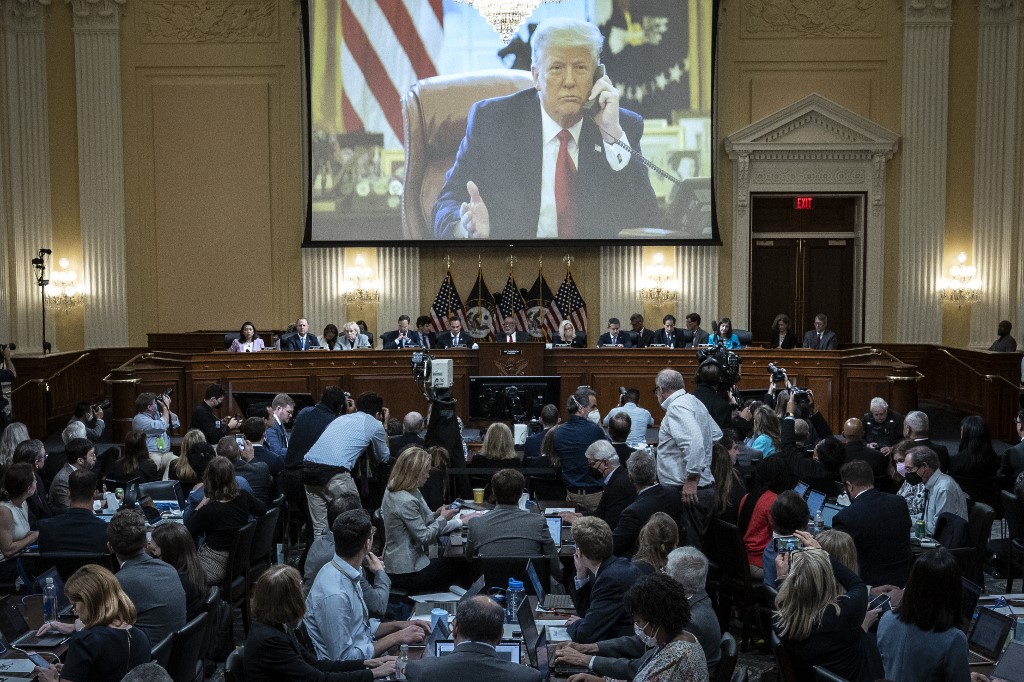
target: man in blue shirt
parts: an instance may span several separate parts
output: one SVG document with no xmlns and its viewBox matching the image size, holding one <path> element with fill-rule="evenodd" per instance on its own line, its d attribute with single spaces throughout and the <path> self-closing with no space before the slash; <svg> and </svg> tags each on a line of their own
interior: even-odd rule
<svg viewBox="0 0 1024 682">
<path fill-rule="evenodd" d="M 635 448 L 644 448 L 647 444 L 647 429 L 654 424 L 653 417 L 649 411 L 644 408 L 638 406 L 640 395 L 639 389 L 629 388 L 624 393 L 621 400 L 621 405 L 610 410 L 603 420 L 604 427 L 608 427 L 611 417 L 620 412 L 628 414 L 631 420 L 631 428 L 629 436 L 626 440 L 627 444 Z"/>
<path fill-rule="evenodd" d="M 553 437 L 555 450 L 561 460 L 562 476 L 567 491 L 566 496 L 567 501 L 574 503 L 578 511 L 593 513 L 597 509 L 603 489 L 600 478 L 588 469 L 586 454 L 587 448 L 595 441 L 607 438 L 600 425 L 600 415 L 597 408 L 596 392 L 588 387 L 580 387 L 567 401 L 566 409 L 569 416 L 568 420 L 557 429 Z"/>
<path fill-rule="evenodd" d="M 132 430 L 143 431 L 146 435 L 147 449 L 151 458 L 157 466 L 158 472 L 162 475 L 170 463 L 177 458 L 171 451 L 171 440 L 168 430 L 179 428 L 180 423 L 177 415 L 170 411 L 171 399 L 169 395 L 162 395 L 158 396 L 152 393 L 142 393 L 134 400 L 137 413 L 132 420 Z"/>
</svg>

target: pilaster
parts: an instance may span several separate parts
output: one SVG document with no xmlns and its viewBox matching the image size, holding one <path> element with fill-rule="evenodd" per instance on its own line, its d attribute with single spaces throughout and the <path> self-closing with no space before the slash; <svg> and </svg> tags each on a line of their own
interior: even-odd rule
<svg viewBox="0 0 1024 682">
<path fill-rule="evenodd" d="M 396 328 L 398 317 L 403 314 L 410 315 L 414 324 L 420 310 L 419 283 L 420 279 L 419 259 L 419 249 L 411 247 L 386 247 L 377 249 L 378 257 L 378 269 L 381 292 L 381 300 L 377 309 L 376 333 L 378 336 L 388 330 Z M 378 342 L 374 340 L 375 347 Z"/>
<path fill-rule="evenodd" d="M 638 297 L 638 283 L 642 275 L 642 246 L 605 246 L 600 249 L 601 274 L 600 283 L 600 312 L 602 319 L 590 323 L 596 329 L 604 329 L 607 318 L 618 317 L 624 329 L 628 329 L 628 317 L 635 312 L 643 309 Z"/>
</svg>

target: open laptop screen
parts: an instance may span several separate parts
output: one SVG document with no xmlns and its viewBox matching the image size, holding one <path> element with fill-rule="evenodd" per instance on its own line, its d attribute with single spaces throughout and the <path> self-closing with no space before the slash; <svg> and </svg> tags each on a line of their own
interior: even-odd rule
<svg viewBox="0 0 1024 682">
<path fill-rule="evenodd" d="M 545 517 L 549 532 L 556 547 L 560 547 L 562 542 L 561 538 L 562 530 L 562 521 L 560 517 L 555 516 L 553 517 Z"/>
<path fill-rule="evenodd" d="M 1004 644 L 1014 621 L 1010 618 L 987 608 L 983 608 L 979 612 L 969 639 L 970 648 L 993 660 L 998 660 Z"/>
<path fill-rule="evenodd" d="M 817 513 L 822 507 L 825 501 L 826 497 L 824 493 L 814 490 L 809 490 L 807 497 L 807 502 L 810 518 L 814 519 Z"/>
<path fill-rule="evenodd" d="M 500 659 L 520 665 L 521 661 L 521 643 L 517 641 L 507 640 L 503 640 L 494 647 L 497 654 Z M 454 653 L 455 649 L 455 642 L 450 640 L 436 642 L 435 647 L 435 655 L 439 657 L 448 655 Z"/>
</svg>

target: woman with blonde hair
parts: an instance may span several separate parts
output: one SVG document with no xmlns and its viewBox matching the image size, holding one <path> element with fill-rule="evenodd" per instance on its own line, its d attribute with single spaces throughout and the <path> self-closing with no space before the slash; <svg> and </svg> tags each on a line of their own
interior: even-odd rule
<svg viewBox="0 0 1024 682">
<path fill-rule="evenodd" d="M 189 491 L 202 481 L 202 472 L 198 472 L 193 468 L 188 456 L 196 443 L 207 443 L 205 436 L 200 429 L 190 429 L 182 438 L 179 457 L 168 467 L 168 475 L 170 479 L 180 481 L 183 489 Z"/>
<path fill-rule="evenodd" d="M 803 546 L 797 551 L 780 553 L 776 559 L 776 566 L 781 583 L 776 600 L 773 627 L 788 653 L 796 671 L 796 679 L 814 679 L 813 666 L 820 666 L 851 682 L 871 682 L 884 676 L 881 657 L 873 639 L 862 628 L 868 604 L 868 588 L 860 577 L 822 549 L 814 537 L 803 531 L 795 531 Z"/>
<path fill-rule="evenodd" d="M 385 545 L 383 559 L 393 585 L 405 590 L 429 591 L 449 586 L 456 568 L 444 557 L 431 559 L 428 554 L 430 545 L 436 545 L 441 536 L 463 526 L 457 511 L 442 505 L 432 512 L 419 489 L 428 481 L 431 465 L 431 455 L 422 448 L 413 446 L 403 451 L 393 467 L 381 505 L 381 512 L 385 528 Z"/>
<path fill-rule="evenodd" d="M 586 336 L 584 332 L 577 332 L 574 325 L 571 320 L 565 319 L 559 324 L 558 333 L 552 340 L 553 346 L 560 347 L 565 347 L 586 348 Z"/>
<path fill-rule="evenodd" d="M 505 423 L 495 422 L 490 425 L 485 434 L 480 452 L 472 457 L 469 463 L 470 467 L 480 467 L 503 468 L 522 466 L 521 455 L 515 449 L 514 441 L 511 429 Z"/>
<path fill-rule="evenodd" d="M 89 564 L 75 571 L 65 585 L 65 593 L 79 617 L 75 624 L 54 621 L 45 623 L 38 631 L 40 635 L 51 630 L 71 635 L 64 665 L 57 663 L 45 669 L 36 667 L 34 671 L 41 681 L 99 682 L 122 679 L 132 668 L 150 661 L 151 644 L 143 631 L 134 626 L 137 616 L 136 608 L 109 570 L 94 564 Z"/>
<path fill-rule="evenodd" d="M 855 573 L 859 573 L 859 563 L 857 550 L 852 536 L 844 531 L 832 529 L 826 529 L 819 533 L 815 538 L 823 549 L 829 554 L 830 558 L 838 562 Z"/>
<path fill-rule="evenodd" d="M 773 409 L 766 405 L 761 405 L 753 413 L 753 431 L 745 444 L 753 449 L 758 450 L 766 457 L 770 456 L 781 448 L 781 422 Z"/>
<path fill-rule="evenodd" d="M 15 451 L 20 443 L 30 439 L 30 436 L 26 424 L 19 422 L 12 422 L 5 427 L 0 438 L 0 472 L 7 469 L 11 465 Z"/>
<path fill-rule="evenodd" d="M 667 514 L 663 512 L 655 512 L 641 529 L 638 541 L 638 550 L 633 559 L 633 565 L 643 574 L 649 574 L 662 571 L 667 564 L 668 554 L 678 546 L 679 538 L 678 524 Z"/>
</svg>

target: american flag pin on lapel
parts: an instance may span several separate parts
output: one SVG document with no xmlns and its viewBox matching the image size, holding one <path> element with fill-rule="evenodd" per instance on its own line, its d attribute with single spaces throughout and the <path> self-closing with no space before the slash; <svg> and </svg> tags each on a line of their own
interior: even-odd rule
<svg viewBox="0 0 1024 682">
<path fill-rule="evenodd" d="M 602 150 L 601 146 L 597 144 L 595 144 L 594 147 L 594 151 L 597 152 L 601 152 Z"/>
</svg>

